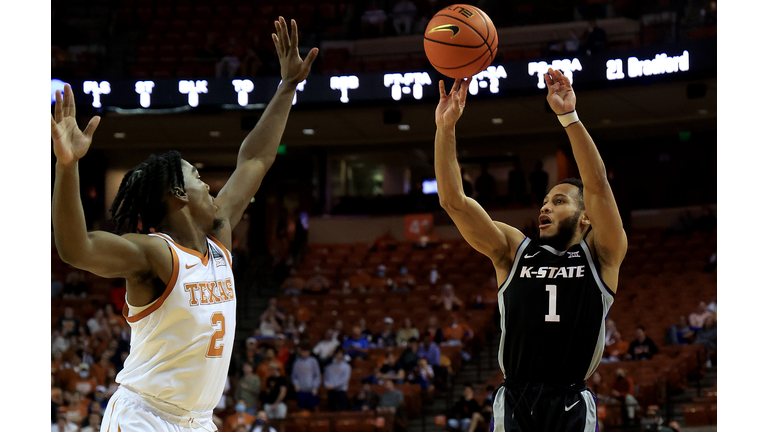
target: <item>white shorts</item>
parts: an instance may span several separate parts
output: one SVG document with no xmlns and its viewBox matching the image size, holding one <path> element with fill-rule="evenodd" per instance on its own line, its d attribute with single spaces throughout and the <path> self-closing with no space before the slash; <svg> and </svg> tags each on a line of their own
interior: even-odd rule
<svg viewBox="0 0 768 432">
<path fill-rule="evenodd" d="M 188 432 L 193 429 L 199 432 L 217 432 L 217 428 L 212 420 L 211 411 L 206 413 L 200 412 L 191 412 L 169 406 L 164 406 L 160 409 L 157 402 L 151 403 L 144 397 L 121 385 L 110 399 L 107 405 L 102 422 L 100 432 L 144 432 L 148 431 L 169 432 Z"/>
</svg>

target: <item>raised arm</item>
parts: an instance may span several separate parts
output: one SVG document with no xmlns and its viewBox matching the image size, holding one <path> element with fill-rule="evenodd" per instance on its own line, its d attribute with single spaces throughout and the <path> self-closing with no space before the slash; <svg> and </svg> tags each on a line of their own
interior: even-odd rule
<svg viewBox="0 0 768 432">
<path fill-rule="evenodd" d="M 435 112 L 437 129 L 435 140 L 435 168 L 440 204 L 447 212 L 466 241 L 475 249 L 491 259 L 498 271 L 511 269 L 512 254 L 525 237 L 519 230 L 499 222 L 494 222 L 483 208 L 472 198 L 464 195 L 461 176 L 456 153 L 456 141 L 455 126 L 465 107 L 468 86 L 468 82 L 456 80 L 450 93 L 446 95 L 444 81 L 439 82 L 440 100 Z"/>
<path fill-rule="evenodd" d="M 295 21 L 291 20 L 292 33 L 290 36 L 285 20 L 281 17 L 275 22 L 276 32 L 272 36 L 280 60 L 282 80 L 275 95 L 252 131 L 247 135 L 240 148 L 235 171 L 216 197 L 215 202 L 219 209 L 218 216 L 224 218 L 229 224 L 230 229 L 236 226 L 252 197 L 256 194 L 264 177 L 274 161 L 285 128 L 297 85 L 306 78 L 318 53 L 317 47 L 311 50 L 303 62 L 298 53 L 298 31 Z"/>
<path fill-rule="evenodd" d="M 99 117 L 92 118 L 83 132 L 77 126 L 75 114 L 75 105 L 71 87 L 67 83 L 64 90 L 63 99 L 60 92 L 56 92 L 55 117 L 51 116 L 51 136 L 53 141 L 54 153 L 57 159 L 52 204 L 52 219 L 55 243 L 59 254 L 63 261 L 77 268 L 88 271 L 103 277 L 124 277 L 151 269 L 151 261 L 148 253 L 152 248 L 152 242 L 147 236 L 129 235 L 122 237 L 102 231 L 87 232 L 86 224 L 80 194 L 78 162 L 88 151 L 94 133 L 100 121 Z M 168 252 L 168 260 L 172 259 Z"/>
<path fill-rule="evenodd" d="M 627 239 L 617 205 L 610 186 L 602 159 L 590 135 L 579 120 L 565 126 L 584 187 L 583 191 L 586 213 L 590 220 L 592 230 L 587 239 L 595 251 L 600 262 L 610 271 L 617 271 L 627 251 Z M 560 71 L 550 68 L 545 78 L 548 89 L 547 99 L 554 112 L 560 117 L 575 111 L 576 97 L 569 81 Z"/>
</svg>

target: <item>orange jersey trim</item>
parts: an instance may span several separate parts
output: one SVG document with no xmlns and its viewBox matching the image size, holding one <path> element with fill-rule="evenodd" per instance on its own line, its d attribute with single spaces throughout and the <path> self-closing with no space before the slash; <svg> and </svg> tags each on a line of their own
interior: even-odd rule
<svg viewBox="0 0 768 432">
<path fill-rule="evenodd" d="M 127 303 L 124 304 L 123 311 L 123 315 L 130 324 L 138 321 L 147 316 L 159 308 L 163 303 L 165 299 L 169 296 L 177 282 L 178 278 L 180 264 L 177 254 L 173 248 L 168 248 L 171 250 L 173 259 L 173 268 L 171 277 L 163 293 L 151 306 L 137 314 L 132 316 L 128 316 L 129 309 Z"/>
<path fill-rule="evenodd" d="M 214 237 L 210 235 L 207 235 L 207 237 L 223 250 L 225 254 L 225 256 L 230 266 L 232 269 L 232 265 L 230 257 L 230 253 L 228 249 L 218 240 Z"/>
<path fill-rule="evenodd" d="M 209 254 L 207 248 L 205 255 L 200 254 L 198 251 L 185 247 L 177 243 L 169 236 L 165 234 L 156 232 L 155 234 L 160 236 L 170 242 L 183 251 L 199 258 L 204 266 L 207 266 L 209 259 Z"/>
</svg>

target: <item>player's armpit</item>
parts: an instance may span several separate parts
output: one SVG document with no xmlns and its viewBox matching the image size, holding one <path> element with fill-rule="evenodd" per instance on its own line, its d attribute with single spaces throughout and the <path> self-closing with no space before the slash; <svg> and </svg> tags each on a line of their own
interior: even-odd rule
<svg viewBox="0 0 768 432">
<path fill-rule="evenodd" d="M 618 267 L 623 260 L 627 250 L 627 237 L 623 227 L 621 217 L 610 186 L 607 180 L 593 184 L 584 183 L 584 199 L 586 210 L 592 229 L 591 235 L 593 240 L 594 249 L 600 262 L 605 265 Z"/>
<path fill-rule="evenodd" d="M 88 239 L 82 252 L 68 262 L 72 266 L 87 271 L 104 278 L 128 278 L 138 273 L 154 272 L 164 280 L 168 280 L 172 265 L 172 258 L 165 241 L 159 238 L 138 234 L 127 234 L 120 236 L 102 231 L 94 231 L 87 234 Z M 162 273 L 168 273 L 164 279 Z"/>
</svg>

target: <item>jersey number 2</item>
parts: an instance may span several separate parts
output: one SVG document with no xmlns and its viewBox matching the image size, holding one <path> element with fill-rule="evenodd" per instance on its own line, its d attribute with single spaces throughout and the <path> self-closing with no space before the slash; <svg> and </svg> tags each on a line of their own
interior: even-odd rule
<svg viewBox="0 0 768 432">
<path fill-rule="evenodd" d="M 546 285 L 546 289 L 549 293 L 549 313 L 545 317 L 545 322 L 560 322 L 560 316 L 556 313 L 556 309 L 557 289 L 556 285 Z"/>
<path fill-rule="evenodd" d="M 223 343 L 218 347 L 216 347 L 217 343 L 223 340 L 225 333 L 225 318 L 222 312 L 214 312 L 211 317 L 211 324 L 214 328 L 220 323 L 220 329 L 216 330 L 211 337 L 208 349 L 205 357 L 221 357 L 223 352 Z"/>
</svg>

